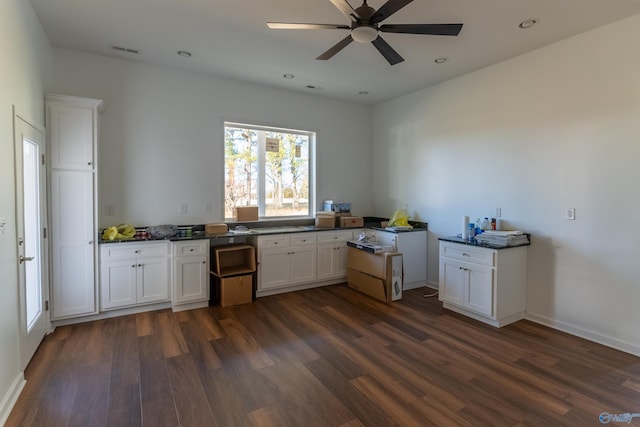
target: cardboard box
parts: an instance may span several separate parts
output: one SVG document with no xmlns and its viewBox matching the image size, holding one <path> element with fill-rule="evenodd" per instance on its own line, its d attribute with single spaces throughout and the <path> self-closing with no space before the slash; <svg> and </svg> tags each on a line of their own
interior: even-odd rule
<svg viewBox="0 0 640 427">
<path fill-rule="evenodd" d="M 363 217 L 347 216 L 340 216 L 339 219 L 340 220 L 339 227 L 346 228 L 356 228 L 363 227 L 364 224 Z"/>
<path fill-rule="evenodd" d="M 244 206 L 240 207 L 234 207 L 233 220 L 240 222 L 243 221 L 258 221 L 259 217 L 258 216 L 258 206 Z"/>
<path fill-rule="evenodd" d="M 391 302 L 402 298 L 403 278 L 402 253 L 382 253 L 374 254 L 350 246 L 348 247 L 347 278 L 348 286 L 384 302 Z"/>
<path fill-rule="evenodd" d="M 256 265 L 255 248 L 250 245 L 238 244 L 240 245 L 230 245 L 213 247 L 212 268 L 212 273 L 220 277 L 225 277 L 249 273 L 256 271 Z"/>
<path fill-rule="evenodd" d="M 335 228 L 336 223 L 336 219 L 335 212 L 317 212 L 315 222 L 315 228 Z"/>
<path fill-rule="evenodd" d="M 220 234 L 227 233 L 228 229 L 227 225 L 223 223 L 213 223 L 209 224 L 205 224 L 205 233 L 210 234 Z"/>
<path fill-rule="evenodd" d="M 220 280 L 220 306 L 225 307 L 253 302 L 252 301 L 252 287 L 253 279 L 251 274 L 245 275 L 222 278 Z"/>
</svg>

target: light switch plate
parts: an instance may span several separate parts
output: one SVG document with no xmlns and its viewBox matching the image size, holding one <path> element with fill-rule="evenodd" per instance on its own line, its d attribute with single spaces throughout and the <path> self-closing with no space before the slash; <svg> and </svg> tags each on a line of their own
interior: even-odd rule
<svg viewBox="0 0 640 427">
<path fill-rule="evenodd" d="M 570 220 L 575 220 L 575 208 L 567 208 L 565 214 L 565 219 Z"/>
</svg>

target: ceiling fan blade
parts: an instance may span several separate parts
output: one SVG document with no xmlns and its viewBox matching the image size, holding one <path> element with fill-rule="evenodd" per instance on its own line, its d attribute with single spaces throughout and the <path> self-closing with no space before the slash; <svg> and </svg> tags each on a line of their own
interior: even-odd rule
<svg viewBox="0 0 640 427">
<path fill-rule="evenodd" d="M 300 23 L 292 23 L 272 22 L 268 22 L 267 25 L 270 29 L 346 29 L 350 29 L 350 26 L 346 25 L 328 24 Z"/>
<path fill-rule="evenodd" d="M 405 61 L 390 45 L 379 36 L 371 42 L 385 58 L 389 63 L 390 65 L 394 65 L 398 63 Z"/>
<path fill-rule="evenodd" d="M 354 40 L 350 34 L 325 52 L 315 59 L 322 60 L 328 60 L 341 50 L 351 43 Z"/>
<path fill-rule="evenodd" d="M 394 33 L 419 34 L 453 36 L 457 36 L 461 30 L 463 24 L 459 23 L 460 24 L 384 24 L 379 27 L 379 31 L 383 32 Z"/>
<path fill-rule="evenodd" d="M 343 14 L 353 21 L 360 17 L 350 4 L 345 0 L 330 0 L 332 4 L 338 8 Z"/>
<path fill-rule="evenodd" d="M 401 9 L 405 6 L 414 0 L 389 0 L 384 4 L 372 15 L 370 19 L 372 23 L 378 23 L 382 21 L 395 13 Z"/>
</svg>

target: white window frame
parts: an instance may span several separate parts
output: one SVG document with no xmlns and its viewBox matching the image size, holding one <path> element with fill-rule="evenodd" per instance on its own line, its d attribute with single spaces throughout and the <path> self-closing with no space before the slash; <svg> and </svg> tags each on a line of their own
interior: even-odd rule
<svg viewBox="0 0 640 427">
<path fill-rule="evenodd" d="M 294 129 L 285 127 L 256 124 L 234 120 L 224 120 L 223 125 L 222 154 L 222 197 L 223 215 L 225 215 L 225 220 L 232 220 L 232 218 L 226 217 L 226 206 L 225 201 L 226 197 L 225 154 L 225 135 L 227 127 L 233 127 L 246 128 L 259 131 L 267 132 L 269 131 L 304 135 L 309 138 L 308 168 L 308 184 L 309 188 L 308 193 L 308 215 L 274 216 L 265 216 L 266 196 L 264 189 L 266 185 L 265 180 L 264 166 L 266 159 L 266 137 L 258 137 L 258 202 L 259 220 L 279 220 L 302 219 L 314 218 L 316 210 L 316 178 L 315 173 L 316 167 L 315 160 L 317 136 L 317 131 L 309 130 Z"/>
</svg>

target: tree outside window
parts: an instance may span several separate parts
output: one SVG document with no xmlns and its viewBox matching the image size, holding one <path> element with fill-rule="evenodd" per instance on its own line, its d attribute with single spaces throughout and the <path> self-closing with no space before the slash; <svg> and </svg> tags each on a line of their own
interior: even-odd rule
<svg viewBox="0 0 640 427">
<path fill-rule="evenodd" d="M 239 206 L 259 206 L 260 218 L 312 217 L 311 197 L 312 187 L 310 168 L 311 153 L 315 138 L 315 134 L 311 132 L 255 126 L 236 123 L 225 123 L 225 218 L 232 218 L 233 208 Z"/>
</svg>

